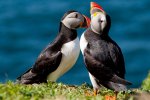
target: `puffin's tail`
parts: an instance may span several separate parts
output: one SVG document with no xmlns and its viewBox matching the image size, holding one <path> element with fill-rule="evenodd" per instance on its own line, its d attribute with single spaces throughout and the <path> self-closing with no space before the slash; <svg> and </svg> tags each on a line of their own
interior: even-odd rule
<svg viewBox="0 0 150 100">
<path fill-rule="evenodd" d="M 31 78 L 31 76 L 33 76 L 30 68 L 29 70 L 28 70 L 17 78 L 16 83 L 21 84 L 29 84 L 31 82 L 29 82 Z"/>
<path fill-rule="evenodd" d="M 121 84 L 112 82 L 108 82 L 104 84 L 103 85 L 108 88 L 118 92 L 121 91 L 127 91 L 127 89 L 126 85 Z"/>
<path fill-rule="evenodd" d="M 113 77 L 111 78 L 112 79 L 106 82 L 102 82 L 102 85 L 106 87 L 107 88 L 117 91 L 127 91 L 127 89 L 126 85 L 132 85 L 132 83 L 124 79 L 117 76 L 118 75 L 113 75 Z"/>
<path fill-rule="evenodd" d="M 31 71 L 29 70 L 33 69 L 31 67 L 30 69 L 26 71 L 26 72 L 22 74 L 18 77 L 17 78 L 18 81 L 22 79 L 20 78 L 27 73 Z"/>
<path fill-rule="evenodd" d="M 111 80 L 112 82 L 121 84 L 126 85 L 132 85 L 132 83 L 124 79 L 119 77 L 116 75 L 114 75 Z"/>
<path fill-rule="evenodd" d="M 41 79 L 38 74 L 34 73 L 31 71 L 33 69 L 31 68 L 28 70 L 23 74 L 17 78 L 16 83 L 21 84 L 28 84 L 39 83 L 44 80 L 39 80 Z"/>
</svg>

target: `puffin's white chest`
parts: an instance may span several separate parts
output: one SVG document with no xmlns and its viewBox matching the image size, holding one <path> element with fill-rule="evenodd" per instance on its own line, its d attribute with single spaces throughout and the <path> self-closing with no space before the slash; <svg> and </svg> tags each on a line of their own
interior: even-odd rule
<svg viewBox="0 0 150 100">
<path fill-rule="evenodd" d="M 81 36 L 80 41 L 80 48 L 83 55 L 84 53 L 84 49 L 86 48 L 88 43 L 84 36 L 84 32 Z"/>
<path fill-rule="evenodd" d="M 48 80 L 53 81 L 55 81 L 62 75 L 70 69 L 72 68 L 72 67 L 75 63 L 78 57 L 80 52 L 79 40 L 78 36 L 76 39 L 67 43 L 66 43 L 63 45 L 61 50 L 62 54 L 62 59 L 60 64 L 58 68 L 53 72 L 48 75 Z"/>
<path fill-rule="evenodd" d="M 84 36 L 84 32 L 81 36 L 80 41 L 80 48 L 82 52 L 83 56 L 84 55 L 84 51 L 87 46 L 88 43 Z M 89 76 L 92 84 L 94 88 L 94 89 L 98 89 L 99 87 L 99 86 L 96 81 L 94 76 L 92 74 L 91 75 L 89 71 Z"/>
</svg>

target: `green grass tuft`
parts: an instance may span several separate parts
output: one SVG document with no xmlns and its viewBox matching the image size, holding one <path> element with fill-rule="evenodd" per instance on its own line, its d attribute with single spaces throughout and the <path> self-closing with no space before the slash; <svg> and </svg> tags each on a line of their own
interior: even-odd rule
<svg viewBox="0 0 150 100">
<path fill-rule="evenodd" d="M 49 83 L 38 84 L 28 85 L 16 84 L 10 81 L 4 84 L 0 84 L 0 100 L 57 100 L 55 99 L 60 100 L 104 100 L 106 94 L 107 95 L 113 96 L 114 94 L 115 93 L 111 90 L 105 89 L 107 88 L 102 88 L 99 92 L 97 96 L 93 96 L 93 91 L 91 87 L 87 84 L 83 84 L 80 86 L 75 86 L 65 85 L 61 83 L 47 82 Z M 118 97 L 118 99 L 122 99 L 129 98 L 129 97 L 131 93 L 132 92 L 128 91 L 124 93 L 123 92 L 119 92 Z"/>
<path fill-rule="evenodd" d="M 150 93 L 150 71 L 147 77 L 143 82 L 142 85 L 142 89 L 145 90 L 149 91 Z"/>
<path fill-rule="evenodd" d="M 86 83 L 81 85 L 82 86 L 67 85 L 60 83 L 50 82 L 41 84 L 25 85 L 20 84 L 16 84 L 13 82 L 10 81 L 4 84 L 1 83 L 0 86 L 0 100 L 105 100 L 105 97 L 106 95 L 113 96 L 115 95 L 113 91 L 105 88 L 101 88 L 99 91 L 97 96 L 93 96 L 93 90 L 91 86 L 87 84 Z M 117 100 L 145 100 L 142 98 L 150 98 L 150 75 L 149 73 L 148 78 L 145 79 L 142 84 L 142 88 L 129 90 L 125 92 L 119 92 L 117 96 Z"/>
</svg>

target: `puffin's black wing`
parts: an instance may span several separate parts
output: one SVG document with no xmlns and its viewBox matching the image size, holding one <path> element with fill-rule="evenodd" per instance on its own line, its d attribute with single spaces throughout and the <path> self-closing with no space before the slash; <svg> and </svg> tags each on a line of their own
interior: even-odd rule
<svg viewBox="0 0 150 100">
<path fill-rule="evenodd" d="M 46 82 L 47 80 L 47 75 L 52 72 L 56 70 L 58 67 L 61 61 L 62 55 L 61 51 L 53 52 L 52 54 L 52 50 L 51 52 L 50 48 L 48 48 L 42 52 L 35 63 L 31 69 L 30 69 L 25 73 L 19 77 L 17 78 L 19 83 L 26 84 L 39 83 Z"/>
<path fill-rule="evenodd" d="M 108 46 L 111 58 L 114 64 L 115 72 L 119 77 L 124 78 L 125 76 L 125 67 L 124 58 L 120 48 L 112 39 Z"/>
<path fill-rule="evenodd" d="M 87 68 L 90 73 L 99 81 L 101 82 L 99 83 L 112 82 L 126 85 L 130 85 L 131 83 L 119 77 L 114 73 L 113 68 L 112 70 L 110 66 L 109 68 L 109 61 L 107 65 L 106 62 L 100 61 L 94 58 L 86 48 L 84 51 L 84 60 Z M 107 66 L 108 64 L 108 68 Z M 102 85 L 104 85 L 103 83 Z"/>
</svg>

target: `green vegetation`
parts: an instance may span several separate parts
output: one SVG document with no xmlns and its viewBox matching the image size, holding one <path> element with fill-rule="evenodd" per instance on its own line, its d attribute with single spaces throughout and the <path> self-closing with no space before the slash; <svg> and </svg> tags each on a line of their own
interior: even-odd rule
<svg viewBox="0 0 150 100">
<path fill-rule="evenodd" d="M 150 73 L 149 71 L 148 77 L 143 81 L 142 85 L 142 89 L 145 90 L 146 90 L 150 92 Z"/>
<path fill-rule="evenodd" d="M 105 89 L 105 88 L 102 89 L 97 96 L 93 96 L 92 94 L 93 94 L 92 88 L 89 86 L 90 85 L 84 84 L 80 86 L 71 86 L 65 85 L 61 83 L 54 83 L 50 82 L 43 84 L 38 85 L 38 84 L 31 85 L 27 85 L 15 84 L 12 82 L 8 82 L 5 84 L 0 84 L 0 100 L 27 100 L 31 99 L 32 100 L 36 100 L 40 99 L 45 100 L 51 99 L 52 100 L 56 99 L 59 100 L 77 100 L 98 100 L 102 99 L 103 100 L 105 95 L 114 95 L 113 91 Z M 128 98 L 130 91 L 129 91 L 123 95 L 124 94 L 120 92 L 118 95 L 118 98 Z"/>
<path fill-rule="evenodd" d="M 97 96 L 93 96 L 93 91 L 91 86 L 87 84 L 83 84 L 80 86 L 75 86 L 65 85 L 61 83 L 48 82 L 48 83 L 39 84 L 28 85 L 16 84 L 13 82 L 10 81 L 4 84 L 0 84 L 0 100 L 105 100 L 106 96 L 114 96 L 114 92 L 105 88 L 100 89 L 100 90 Z M 141 89 L 135 89 L 129 90 L 125 92 L 119 92 L 117 96 L 118 99 L 116 100 L 140 100 L 141 97 L 141 100 L 145 100 L 147 99 L 142 99 L 142 97 L 146 97 L 149 98 L 150 88 L 150 74 L 149 74 L 147 79 L 144 80 Z"/>
</svg>

